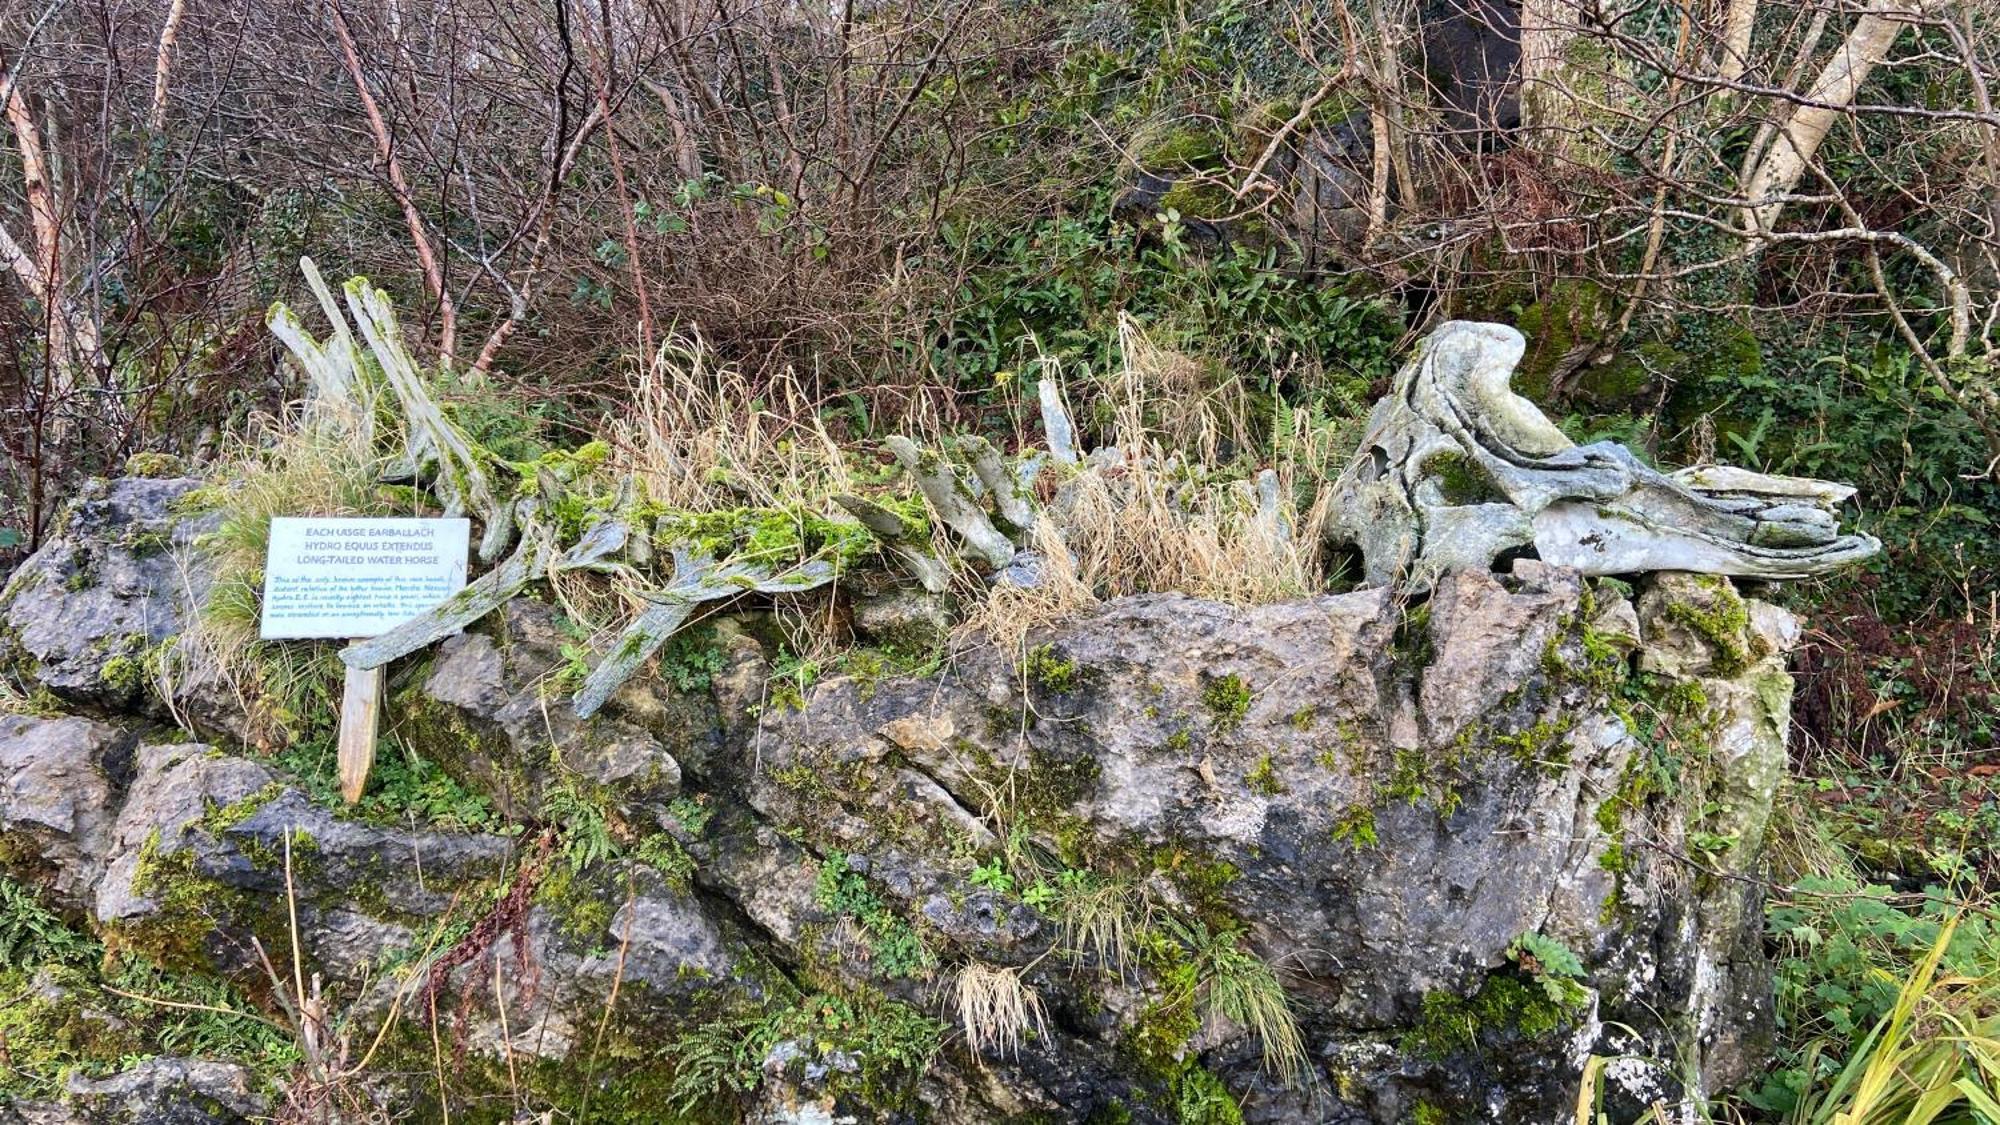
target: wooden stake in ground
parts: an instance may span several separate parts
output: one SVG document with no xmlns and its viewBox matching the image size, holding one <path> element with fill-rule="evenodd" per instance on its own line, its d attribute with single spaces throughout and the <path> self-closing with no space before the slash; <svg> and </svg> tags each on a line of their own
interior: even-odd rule
<svg viewBox="0 0 2000 1125">
<path fill-rule="evenodd" d="M 384 667 L 346 668 L 338 731 L 337 760 L 342 797 L 348 805 L 356 804 L 362 795 L 375 755 L 384 679 Z"/>
</svg>

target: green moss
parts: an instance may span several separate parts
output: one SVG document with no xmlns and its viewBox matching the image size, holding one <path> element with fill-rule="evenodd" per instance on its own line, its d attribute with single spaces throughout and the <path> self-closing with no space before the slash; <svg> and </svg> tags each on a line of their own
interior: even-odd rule
<svg viewBox="0 0 2000 1125">
<path fill-rule="evenodd" d="M 1747 607 L 1727 579 L 1703 574 L 1696 579 L 1706 593 L 1705 604 L 1689 601 L 1673 601 L 1665 608 L 1668 619 L 1691 630 L 1710 648 L 1715 672 L 1723 676 L 1733 676 L 1744 670 L 1754 658 L 1749 639 L 1749 619 Z"/>
<path fill-rule="evenodd" d="M 142 692 L 146 683 L 145 669 L 140 659 L 127 655 L 118 655 L 104 662 L 100 670 L 100 683 L 123 696 L 132 696 Z"/>
<path fill-rule="evenodd" d="M 1569 749 L 1567 737 L 1574 727 L 1575 721 L 1573 715 L 1563 714 L 1556 717 L 1538 720 L 1527 728 L 1514 734 L 1493 736 L 1492 743 L 1494 747 L 1508 754 L 1518 763 L 1558 773 L 1569 764 Z"/>
<path fill-rule="evenodd" d="M 1413 1108 L 1411 1116 L 1411 1125 L 1449 1125 L 1449 1119 L 1443 1109 L 1428 1101 L 1419 1100 Z"/>
<path fill-rule="evenodd" d="M 212 836 L 219 837 L 222 833 L 246 820 L 257 811 L 280 795 L 287 787 L 283 782 L 273 781 L 260 789 L 238 800 L 225 805 L 211 806 L 200 822 L 203 829 Z"/>
<path fill-rule="evenodd" d="M 1158 206 L 1161 213 L 1174 212 L 1184 219 L 1216 220 L 1227 216 L 1242 208 L 1225 184 L 1219 181 L 1190 176 L 1178 180 L 1161 196 Z"/>
<path fill-rule="evenodd" d="M 1075 662 L 1062 656 L 1053 644 L 1043 644 L 1027 652 L 1022 667 L 1023 674 L 1029 684 L 1052 694 L 1063 695 L 1075 691 L 1081 682 L 1080 670 Z"/>
<path fill-rule="evenodd" d="M 1309 705 L 1299 709 L 1290 716 L 1288 721 L 1293 728 L 1302 733 L 1309 732 L 1314 728 L 1317 718 L 1317 709 L 1313 706 Z"/>
<path fill-rule="evenodd" d="M 1241 677 L 1232 672 L 1208 680 L 1202 691 L 1202 701 L 1218 729 L 1227 730 L 1239 725 L 1247 715 L 1252 699 L 1252 691 Z"/>
<path fill-rule="evenodd" d="M 1180 173 L 1217 170 L 1223 166 L 1225 154 L 1225 139 L 1216 129 L 1199 126 L 1183 126 L 1169 131 L 1152 140 L 1140 142 L 1135 154 L 1138 165 L 1148 171 L 1168 173 Z"/>
<path fill-rule="evenodd" d="M 781 565 L 822 557 L 844 564 L 869 556 L 876 550 L 876 540 L 857 522 L 832 520 L 801 504 L 787 507 L 743 508 L 706 512 L 654 509 L 656 539 L 663 545 L 683 543 L 715 559 Z"/>
<path fill-rule="evenodd" d="M 1444 990 L 1425 994 L 1418 1023 L 1401 1038 L 1402 1050 L 1434 1062 L 1492 1050 L 1506 1050 L 1522 1041 L 1543 1041 L 1573 1024 L 1578 1014 L 1578 1005 L 1554 1000 L 1540 984 L 1508 971 L 1489 975 L 1478 992 L 1468 998 Z"/>
<path fill-rule="evenodd" d="M 1436 480 L 1444 503 L 1452 505 L 1466 505 L 1501 502 L 1506 498 L 1487 473 L 1467 455 L 1458 451 L 1443 451 L 1432 455 L 1424 461 L 1420 471 Z"/>
<path fill-rule="evenodd" d="M 1267 753 L 1263 755 L 1253 769 L 1246 774 L 1245 782 L 1252 791 L 1267 797 L 1275 797 L 1287 791 L 1283 783 L 1279 780 L 1272 755 Z"/>
<path fill-rule="evenodd" d="M 606 939 L 614 916 L 614 905 L 618 900 L 613 889 L 603 885 L 601 881 L 565 865 L 553 865 L 534 890 L 535 902 L 547 908 L 562 933 L 585 942 L 597 942 Z"/>
<path fill-rule="evenodd" d="M 1428 603 L 1414 605 L 1404 605 L 1392 641 L 1394 664 L 1399 674 L 1406 678 L 1415 679 L 1434 661 L 1435 655 L 1430 628 L 1431 610 Z"/>
<path fill-rule="evenodd" d="M 1553 284 L 1545 295 L 1514 310 L 1512 320 L 1528 339 L 1528 349 L 1513 380 L 1514 389 L 1527 397 L 1546 403 L 1549 397 L 1551 375 L 1560 363 L 1583 345 L 1595 342 L 1610 317 L 1607 294 L 1600 286 L 1588 281 L 1567 279 Z"/>
<path fill-rule="evenodd" d="M 128 457 L 123 468 L 124 476 L 162 479 L 186 476 L 186 469 L 180 458 L 168 453 L 155 451 L 141 451 Z"/>
<path fill-rule="evenodd" d="M 1378 842 L 1375 811 L 1365 804 L 1356 804 L 1345 809 L 1336 820 L 1331 831 L 1333 841 L 1351 844 L 1356 850 L 1376 846 Z"/>
</svg>

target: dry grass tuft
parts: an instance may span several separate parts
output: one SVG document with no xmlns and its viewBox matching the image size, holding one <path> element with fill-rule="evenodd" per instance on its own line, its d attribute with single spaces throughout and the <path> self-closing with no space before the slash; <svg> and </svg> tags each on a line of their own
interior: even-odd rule
<svg viewBox="0 0 2000 1125">
<path fill-rule="evenodd" d="M 208 593 L 193 627 L 177 640 L 171 660 L 160 662 L 163 695 L 172 698 L 171 679 L 217 673 L 234 691 L 257 728 L 267 729 L 274 745 L 305 723 L 328 717 L 317 713 L 338 681 L 339 659 L 329 646 L 259 640 L 262 588 L 271 521 L 276 516 L 345 516 L 383 513 L 390 501 L 378 484 L 384 462 L 360 428 L 324 413 L 302 411 L 289 418 L 259 418 L 233 446 L 210 485 L 195 497 L 213 502 L 224 513 L 221 524 L 202 546 L 199 560 L 183 558 L 180 566 L 192 591 L 200 586 L 192 570 L 197 566 L 207 568 Z"/>
<path fill-rule="evenodd" d="M 668 342 L 633 382 L 631 413 L 614 423 L 610 436 L 614 470 L 632 473 L 646 485 L 651 501 L 691 511 L 721 511 L 747 506 L 778 507 L 807 502 L 820 509 L 829 497 L 855 487 L 846 458 L 819 418 L 816 406 L 791 370 L 783 371 L 755 384 L 737 368 L 719 363 L 700 337 L 680 337 Z"/>
<path fill-rule="evenodd" d="M 1276 503 L 1260 503 L 1248 396 L 1235 378 L 1220 380 L 1193 360 L 1153 344 L 1128 319 L 1120 324 L 1124 367 L 1102 386 L 1112 411 L 1106 438 L 1121 456 L 1063 479 L 1049 512 L 1032 531 L 1031 544 L 1045 561 L 1043 580 L 1035 589 L 995 588 L 973 614 L 968 626 L 1017 651 L 1029 633 L 1079 612 L 1099 600 L 1152 591 L 1175 591 L 1235 604 L 1255 604 L 1303 596 L 1323 589 L 1322 540 L 1329 505 L 1320 484 L 1353 444 L 1347 429 L 1289 409 L 1271 419 L 1264 445 Z"/>
<path fill-rule="evenodd" d="M 1038 994 L 1022 980 L 1018 969 L 991 966 L 975 961 L 964 966 L 957 975 L 954 989 L 959 1018 L 969 1046 L 975 1054 L 1016 1054 L 1030 1029 L 1038 1036 L 1047 1036 L 1046 1015 Z"/>
</svg>

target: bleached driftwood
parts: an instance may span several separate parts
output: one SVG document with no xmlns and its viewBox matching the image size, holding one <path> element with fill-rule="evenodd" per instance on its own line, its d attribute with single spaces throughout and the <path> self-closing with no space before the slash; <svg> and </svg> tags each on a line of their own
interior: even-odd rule
<svg viewBox="0 0 2000 1125">
<path fill-rule="evenodd" d="M 1504 325 L 1451 321 L 1434 331 L 1398 375 L 1391 393 L 1375 406 L 1356 456 L 1336 483 L 1330 537 L 1360 548 L 1368 584 L 1384 584 L 1402 578 L 1423 586 L 1443 571 L 1490 568 L 1504 553 L 1531 548 L 1541 560 L 1596 575 L 1672 570 L 1785 580 L 1825 573 L 1876 554 L 1880 543 L 1865 534 L 1841 534 L 1833 508 L 1854 491 L 1846 486 L 1724 467 L 1703 467 L 1667 474 L 1647 466 L 1624 447 L 1608 441 L 1577 447 L 1534 404 L 1510 391 L 1511 374 L 1526 349 L 1522 334 Z"/>
<path fill-rule="evenodd" d="M 652 604 L 627 625 L 606 656 L 590 671 L 571 704 L 578 718 L 590 718 L 687 620 L 699 605 L 752 592 L 770 594 L 803 592 L 831 582 L 836 573 L 831 563 L 818 559 L 776 574 L 769 566 L 732 561 L 719 564 L 710 558 L 693 556 L 684 549 L 677 550 L 674 580 L 665 588 L 639 594 Z"/>
<path fill-rule="evenodd" d="M 1013 541 L 997 529 L 956 467 L 942 456 L 922 451 L 909 439 L 900 435 L 888 438 L 885 443 L 915 483 L 934 513 L 962 539 L 975 555 L 993 569 L 1003 568 L 1011 561 L 1017 549 Z"/>
<path fill-rule="evenodd" d="M 834 497 L 836 502 L 874 535 L 928 593 L 943 593 L 950 587 L 950 569 L 929 551 L 927 542 L 918 542 L 901 516 L 873 502 L 857 496 L 842 494 Z"/>
</svg>

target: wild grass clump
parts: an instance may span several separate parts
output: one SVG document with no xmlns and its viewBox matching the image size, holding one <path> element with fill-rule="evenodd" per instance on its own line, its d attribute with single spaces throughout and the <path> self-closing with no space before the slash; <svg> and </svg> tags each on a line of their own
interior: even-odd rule
<svg viewBox="0 0 2000 1125">
<path fill-rule="evenodd" d="M 648 499 L 664 507 L 693 512 L 726 511 L 745 507 L 782 508 L 801 505 L 824 509 L 834 494 L 853 490 L 856 482 L 846 457 L 795 374 L 787 369 L 754 384 L 739 368 L 720 362 L 699 336 L 670 339 L 632 381 L 630 410 L 610 420 L 614 470 L 634 475 L 645 487 Z"/>
<path fill-rule="evenodd" d="M 956 976 L 954 987 L 955 1004 L 968 1047 L 976 1054 L 1016 1054 L 1027 1036 L 1045 1037 L 1047 1033 L 1045 1009 L 1037 992 L 1023 981 L 1019 969 L 991 966 L 975 961 L 964 966 Z"/>
<path fill-rule="evenodd" d="M 1261 1044 L 1265 1069 L 1293 1085 L 1305 1074 L 1310 1057 L 1282 984 L 1273 969 L 1244 946 L 1239 932 L 1213 929 L 1198 921 L 1169 920 L 1162 928 L 1184 952 L 1206 1017 L 1226 1019 L 1255 1036 Z"/>
<path fill-rule="evenodd" d="M 1263 416 L 1241 381 L 1154 343 L 1129 317 L 1120 321 L 1121 368 L 1096 383 L 1086 417 L 1100 419 L 1099 465 L 1066 475 L 1055 467 L 1054 499 L 1028 533 L 1028 545 L 1044 560 L 1038 582 L 1030 588 L 996 585 L 971 615 L 969 627 L 1018 650 L 1027 634 L 1065 619 L 1102 600 L 1145 592 L 1174 591 L 1239 605 L 1265 603 L 1317 593 L 1326 587 L 1322 543 L 1330 504 L 1320 482 L 1329 480 L 1354 443 L 1356 422 L 1287 407 L 1273 398 Z"/>
</svg>

